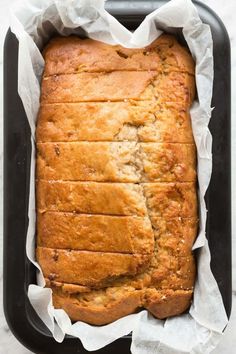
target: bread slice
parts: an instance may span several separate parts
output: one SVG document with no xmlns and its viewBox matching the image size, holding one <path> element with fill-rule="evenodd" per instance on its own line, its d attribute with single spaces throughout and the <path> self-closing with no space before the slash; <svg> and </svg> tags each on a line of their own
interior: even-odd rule
<svg viewBox="0 0 236 354">
<path fill-rule="evenodd" d="M 37 143 L 38 152 L 37 163 L 37 176 L 39 179 L 80 181 L 135 182 L 172 182 L 177 181 L 181 182 L 194 181 L 196 177 L 195 164 L 196 166 L 195 148 L 195 144 L 176 144 L 142 143 L 138 144 L 134 142 L 68 142 L 64 143 Z"/>
<path fill-rule="evenodd" d="M 107 285 L 112 281 L 121 276 L 132 275 L 132 276 L 142 272 L 147 267 L 150 262 L 152 255 L 112 253 L 104 252 L 79 251 L 75 250 L 63 250 L 37 246 L 37 258 L 43 272 L 44 276 L 52 280 L 57 280 L 63 282 L 79 284 L 94 287 L 103 287 Z"/>
<path fill-rule="evenodd" d="M 127 102 L 88 102 L 72 103 L 42 104 L 40 108 L 37 123 L 37 129 L 36 133 L 38 142 L 97 141 L 130 141 L 153 142 L 184 143 L 194 143 L 191 127 L 191 122 L 188 110 L 188 105 L 167 102 L 159 105 L 157 103 L 148 101 L 131 101 Z"/>
<path fill-rule="evenodd" d="M 37 223 L 38 237 L 38 246 L 52 248 L 81 250 L 105 252 L 130 253 L 149 254 L 153 252 L 154 242 L 154 238 L 152 226 L 148 217 L 127 216 L 119 217 L 121 216 L 98 215 L 79 214 L 55 212 L 38 213 Z"/>
<path fill-rule="evenodd" d="M 181 46 L 173 36 L 166 35 L 162 35 L 151 44 L 143 48 L 133 49 L 125 48 L 118 45 L 111 45 L 98 41 L 93 40 L 88 38 L 84 39 L 74 36 L 68 38 L 58 37 L 52 39 L 44 51 L 45 65 L 44 75 L 49 76 L 63 74 L 68 74 L 82 72 L 107 72 L 119 70 L 129 71 L 130 70 L 140 71 L 145 70 L 155 70 L 159 72 L 178 71 L 184 71 L 194 75 L 194 64 L 187 49 Z"/>
<path fill-rule="evenodd" d="M 194 182 L 178 183 L 145 183 L 141 185 L 134 184 L 116 183 L 77 182 L 48 181 L 40 180 L 37 184 L 37 207 L 40 212 L 49 211 L 57 211 L 96 214 L 123 215 L 140 215 L 161 216 L 169 218 L 178 217 L 188 218 L 197 216 L 197 198 Z"/>
<path fill-rule="evenodd" d="M 121 215 L 132 215 L 143 216 L 147 214 L 146 201 L 143 195 L 143 189 L 141 185 L 135 184 L 113 183 L 80 182 L 47 181 L 40 180 L 37 183 L 37 208 L 38 212 L 51 211 L 58 211 L 78 213 L 96 214 Z"/>
<path fill-rule="evenodd" d="M 157 101 L 157 103 L 172 102 L 182 103 L 185 106 L 191 103 L 195 94 L 195 90 L 194 77 L 186 73 L 178 72 L 173 72 L 157 75 L 156 71 L 140 71 L 142 72 L 132 71 L 127 72 L 121 71 L 115 71 L 106 73 L 88 73 L 84 72 L 77 74 L 73 74 L 45 77 L 42 81 L 42 86 L 41 101 L 43 104 L 48 103 L 72 103 L 94 101 L 113 101 L 144 100 Z"/>
</svg>

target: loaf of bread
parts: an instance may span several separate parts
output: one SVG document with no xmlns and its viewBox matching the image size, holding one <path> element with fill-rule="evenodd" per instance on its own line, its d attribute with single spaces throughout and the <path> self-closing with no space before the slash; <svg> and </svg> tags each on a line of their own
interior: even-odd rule
<svg viewBox="0 0 236 354">
<path fill-rule="evenodd" d="M 191 127 L 189 111 L 195 95 L 194 62 L 188 50 L 179 44 L 173 35 L 162 35 L 149 46 L 141 49 L 128 49 L 117 45 L 113 46 L 90 39 L 82 39 L 74 36 L 53 38 L 44 50 L 45 66 L 41 90 L 41 102 L 36 129 L 37 151 L 37 244 L 36 256 L 44 275 L 47 287 L 52 289 L 54 306 L 65 310 L 73 321 L 81 320 L 94 325 L 104 325 L 145 307 L 159 319 L 180 314 L 188 309 L 191 302 L 195 277 L 195 262 L 192 250 L 198 227 L 196 184 L 196 153 Z"/>
</svg>

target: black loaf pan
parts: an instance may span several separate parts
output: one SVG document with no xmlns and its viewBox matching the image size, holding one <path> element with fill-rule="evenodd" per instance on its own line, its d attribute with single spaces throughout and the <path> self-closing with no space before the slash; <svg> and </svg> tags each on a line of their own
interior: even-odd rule
<svg viewBox="0 0 236 354">
<path fill-rule="evenodd" d="M 9 30 L 6 36 L 4 51 L 4 306 L 6 319 L 11 330 L 18 340 L 28 348 L 35 353 L 56 354 L 87 353 L 78 339 L 67 336 L 62 344 L 58 344 L 32 308 L 27 297 L 28 284 L 36 282 L 34 266 L 30 263 L 26 256 L 25 247 L 28 222 L 28 206 L 31 150 L 30 129 L 23 106 L 17 91 L 18 40 Z M 210 25 L 213 37 L 214 49 L 214 69 L 215 73 L 212 105 L 214 109 L 210 124 L 210 129 L 213 136 L 213 172 L 206 198 L 208 211 L 207 232 L 212 258 L 211 267 L 220 289 L 228 317 L 230 316 L 231 306 L 231 203 L 230 110 L 230 47 L 228 35 L 222 22 L 211 9 L 201 3 L 195 2 L 203 22 Z M 166 0 L 148 1 L 117 1 L 113 0 L 106 3 L 107 10 L 130 30 L 134 30 L 150 12 L 167 2 Z M 108 353 L 130 353 L 131 336 L 125 336 L 95 353 L 103 354 Z"/>
</svg>

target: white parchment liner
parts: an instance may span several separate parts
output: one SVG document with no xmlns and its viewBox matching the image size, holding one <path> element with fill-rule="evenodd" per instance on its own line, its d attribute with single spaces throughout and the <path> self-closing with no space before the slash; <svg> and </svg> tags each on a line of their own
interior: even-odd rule
<svg viewBox="0 0 236 354">
<path fill-rule="evenodd" d="M 211 114 L 211 106 L 213 74 L 212 39 L 209 26 L 202 23 L 196 9 L 190 0 L 173 0 L 148 15 L 138 28 L 132 33 L 124 27 L 104 9 L 104 0 L 22 0 L 15 3 L 11 10 L 11 29 L 19 39 L 18 90 L 28 118 L 32 133 L 32 151 L 29 208 L 28 216 L 29 220 L 26 249 L 28 257 L 38 268 L 38 285 L 30 285 L 28 291 L 30 301 L 36 311 L 58 342 L 62 342 L 66 333 L 79 338 L 87 350 L 96 350 L 133 331 L 131 350 L 133 354 L 147 354 L 162 353 L 166 354 L 199 353 L 209 354 L 217 344 L 227 323 L 227 318 L 220 293 L 216 282 L 210 270 L 210 256 L 208 244 L 205 237 L 206 211 L 204 196 L 210 180 L 212 166 L 211 147 L 212 140 L 208 127 Z M 55 30 L 62 35 L 67 35 L 81 31 L 81 27 L 89 37 L 112 44 L 120 44 L 127 47 L 142 47 L 149 44 L 161 34 L 161 30 L 172 31 L 181 28 L 192 55 L 196 61 L 196 79 L 198 98 L 191 110 L 192 126 L 198 154 L 198 165 L 200 232 L 193 248 L 200 248 L 198 260 L 198 274 L 194 294 L 194 300 L 190 309 L 189 313 L 162 321 L 156 319 L 145 310 L 122 318 L 106 326 L 96 327 L 80 322 L 72 324 L 66 313 L 62 310 L 54 309 L 50 289 L 43 288 L 44 282 L 39 266 L 35 261 L 35 149 L 34 142 L 35 124 L 39 107 L 40 83 L 44 65 L 44 61 L 39 50 L 50 37 Z"/>
</svg>

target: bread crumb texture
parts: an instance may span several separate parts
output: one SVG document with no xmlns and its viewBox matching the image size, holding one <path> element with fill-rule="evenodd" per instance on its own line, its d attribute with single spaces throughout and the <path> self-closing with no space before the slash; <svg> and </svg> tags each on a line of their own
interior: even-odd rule
<svg viewBox="0 0 236 354">
<path fill-rule="evenodd" d="M 41 85 L 41 101 L 37 122 L 36 137 L 37 147 L 36 182 L 37 204 L 37 243 L 36 256 L 45 277 L 46 285 L 53 290 L 53 303 L 55 307 L 64 309 L 73 321 L 79 320 L 95 325 L 104 325 L 145 307 L 156 317 L 162 319 L 180 314 L 190 308 L 196 271 L 192 247 L 197 233 L 198 222 L 196 186 L 196 151 L 191 126 L 189 110 L 195 96 L 194 62 L 188 50 L 177 42 L 174 36 L 164 34 L 147 47 L 139 49 L 129 49 L 116 45 L 112 46 L 92 39 L 82 39 L 75 36 L 53 38 L 44 50 L 45 67 Z"/>
</svg>

